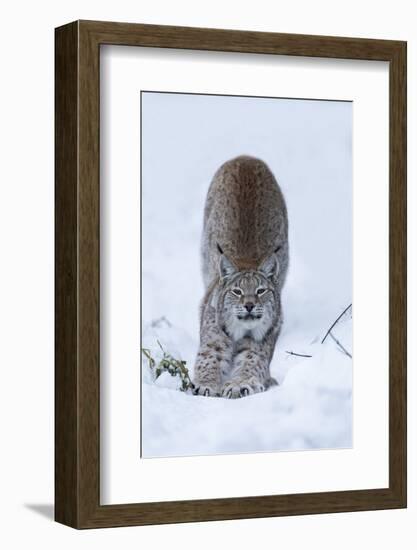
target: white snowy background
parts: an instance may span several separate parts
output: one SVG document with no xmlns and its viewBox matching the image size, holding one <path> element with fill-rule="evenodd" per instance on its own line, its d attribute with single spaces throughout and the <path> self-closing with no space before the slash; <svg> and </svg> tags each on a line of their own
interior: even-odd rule
<svg viewBox="0 0 417 550">
<path fill-rule="evenodd" d="M 199 249 L 205 198 L 212 176 L 222 162 L 241 154 L 257 156 L 267 162 L 277 179 L 286 199 L 289 219 L 290 267 L 283 295 L 284 324 L 271 365 L 271 372 L 280 384 L 264 393 L 235 400 L 201 397 L 179 391 L 179 380 L 165 373 L 154 382 L 146 360 L 142 357 L 142 416 L 141 421 L 142 457 L 148 457 L 352 447 L 352 361 L 330 337 L 321 342 L 331 324 L 352 300 L 352 103 L 348 102 L 174 94 L 145 92 L 142 96 L 142 346 L 149 349 L 156 360 L 161 358 L 158 339 L 168 353 L 187 362 L 191 376 L 199 339 L 199 304 L 204 292 L 201 275 Z M 352 320 L 350 310 L 335 327 L 333 335 L 352 353 Z M 312 356 L 308 358 L 291 355 L 287 351 Z"/>
</svg>

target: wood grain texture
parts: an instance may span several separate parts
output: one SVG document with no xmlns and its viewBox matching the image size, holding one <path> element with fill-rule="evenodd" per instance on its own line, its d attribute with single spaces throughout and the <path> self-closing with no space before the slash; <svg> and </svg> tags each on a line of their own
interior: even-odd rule
<svg viewBox="0 0 417 550">
<path fill-rule="evenodd" d="M 78 473 L 77 448 L 79 444 L 77 424 L 78 399 L 77 384 L 78 377 L 77 368 L 78 343 L 77 334 L 77 243 L 78 239 L 77 216 L 77 207 L 78 163 L 77 159 L 78 141 L 77 113 L 78 107 L 78 75 L 77 49 L 78 32 L 77 23 L 66 26 L 65 32 L 56 32 L 55 71 L 55 264 L 55 470 L 55 520 L 70 525 L 77 525 L 78 487 Z"/>
<path fill-rule="evenodd" d="M 212 520 L 398 508 L 406 507 L 406 43 L 392 41 L 189 28 L 102 22 L 78 21 L 56 29 L 56 391 L 56 513 L 56 520 L 76 528 L 87 528 Z M 384 489 L 305 494 L 100 506 L 100 401 L 99 312 L 100 296 L 99 265 L 100 258 L 99 211 L 100 132 L 99 119 L 99 53 L 101 44 L 111 44 L 204 50 L 389 61 L 390 65 L 390 264 L 389 467 L 389 487 Z"/>
<path fill-rule="evenodd" d="M 407 354 L 407 188 L 407 91 L 406 82 L 407 64 L 406 43 L 396 49 L 390 62 L 390 115 L 389 148 L 390 154 L 389 221 L 389 368 L 389 467 L 390 487 L 406 505 L 407 480 L 406 473 L 407 445 L 406 413 L 407 409 L 407 391 L 406 376 Z"/>
</svg>

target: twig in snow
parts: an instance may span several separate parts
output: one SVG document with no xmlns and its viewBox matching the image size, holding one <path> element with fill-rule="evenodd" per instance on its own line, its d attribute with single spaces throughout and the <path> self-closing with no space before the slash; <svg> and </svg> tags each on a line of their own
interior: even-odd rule
<svg viewBox="0 0 417 550">
<path fill-rule="evenodd" d="M 142 352 L 147 358 L 149 363 L 149 367 L 152 372 L 155 366 L 155 361 L 151 355 L 151 353 L 149 349 L 142 348 Z"/>
<path fill-rule="evenodd" d="M 302 354 L 291 351 L 286 351 L 287 354 L 294 356 L 309 358 L 313 357 L 310 355 Z"/>
<path fill-rule="evenodd" d="M 157 340 L 158 345 L 163 353 L 163 357 L 158 364 L 152 356 L 149 349 L 142 348 L 142 352 L 148 360 L 150 370 L 154 375 L 156 380 L 163 372 L 167 372 L 172 376 L 178 376 L 181 381 L 181 385 L 180 390 L 184 392 L 195 387 L 189 375 L 188 370 L 186 367 L 186 362 L 181 360 L 177 360 L 164 350 L 159 340 Z"/>
<path fill-rule="evenodd" d="M 333 333 L 330 332 L 329 334 L 330 336 L 339 347 L 346 355 L 352 359 L 352 356 L 343 346 L 333 334 Z"/>
<path fill-rule="evenodd" d="M 348 310 L 348 309 L 352 307 L 352 304 L 349 304 L 345 309 L 337 318 L 330 327 L 323 338 L 321 342 L 321 344 L 323 344 L 327 337 L 338 322 Z"/>
</svg>

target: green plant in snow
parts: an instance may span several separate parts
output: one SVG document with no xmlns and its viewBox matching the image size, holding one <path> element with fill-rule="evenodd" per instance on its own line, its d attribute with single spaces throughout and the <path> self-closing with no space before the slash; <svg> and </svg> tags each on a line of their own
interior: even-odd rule
<svg viewBox="0 0 417 550">
<path fill-rule="evenodd" d="M 186 367 L 186 361 L 176 359 L 164 350 L 160 342 L 158 340 L 157 342 L 163 354 L 162 359 L 158 362 L 153 358 L 149 349 L 143 348 L 141 350 L 145 357 L 147 358 L 149 367 L 155 378 L 155 381 L 163 372 L 167 372 L 172 376 L 178 376 L 181 381 L 181 385 L 180 390 L 184 392 L 195 387 L 192 382 L 187 368 Z"/>
</svg>

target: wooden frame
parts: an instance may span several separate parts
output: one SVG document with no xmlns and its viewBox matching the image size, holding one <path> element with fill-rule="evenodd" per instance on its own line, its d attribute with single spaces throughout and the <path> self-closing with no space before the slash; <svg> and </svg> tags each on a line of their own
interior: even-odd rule
<svg viewBox="0 0 417 550">
<path fill-rule="evenodd" d="M 76 528 L 89 528 L 274 516 L 398 508 L 406 507 L 406 42 L 393 41 L 251 32 L 87 21 L 77 21 L 56 29 L 56 270 L 55 465 L 55 520 Z M 99 377 L 99 196 L 99 53 L 101 44 L 110 44 L 303 56 L 388 61 L 390 84 L 390 167 L 389 334 L 389 488 L 336 492 L 118 505 L 100 505 L 99 494 Z"/>
</svg>

